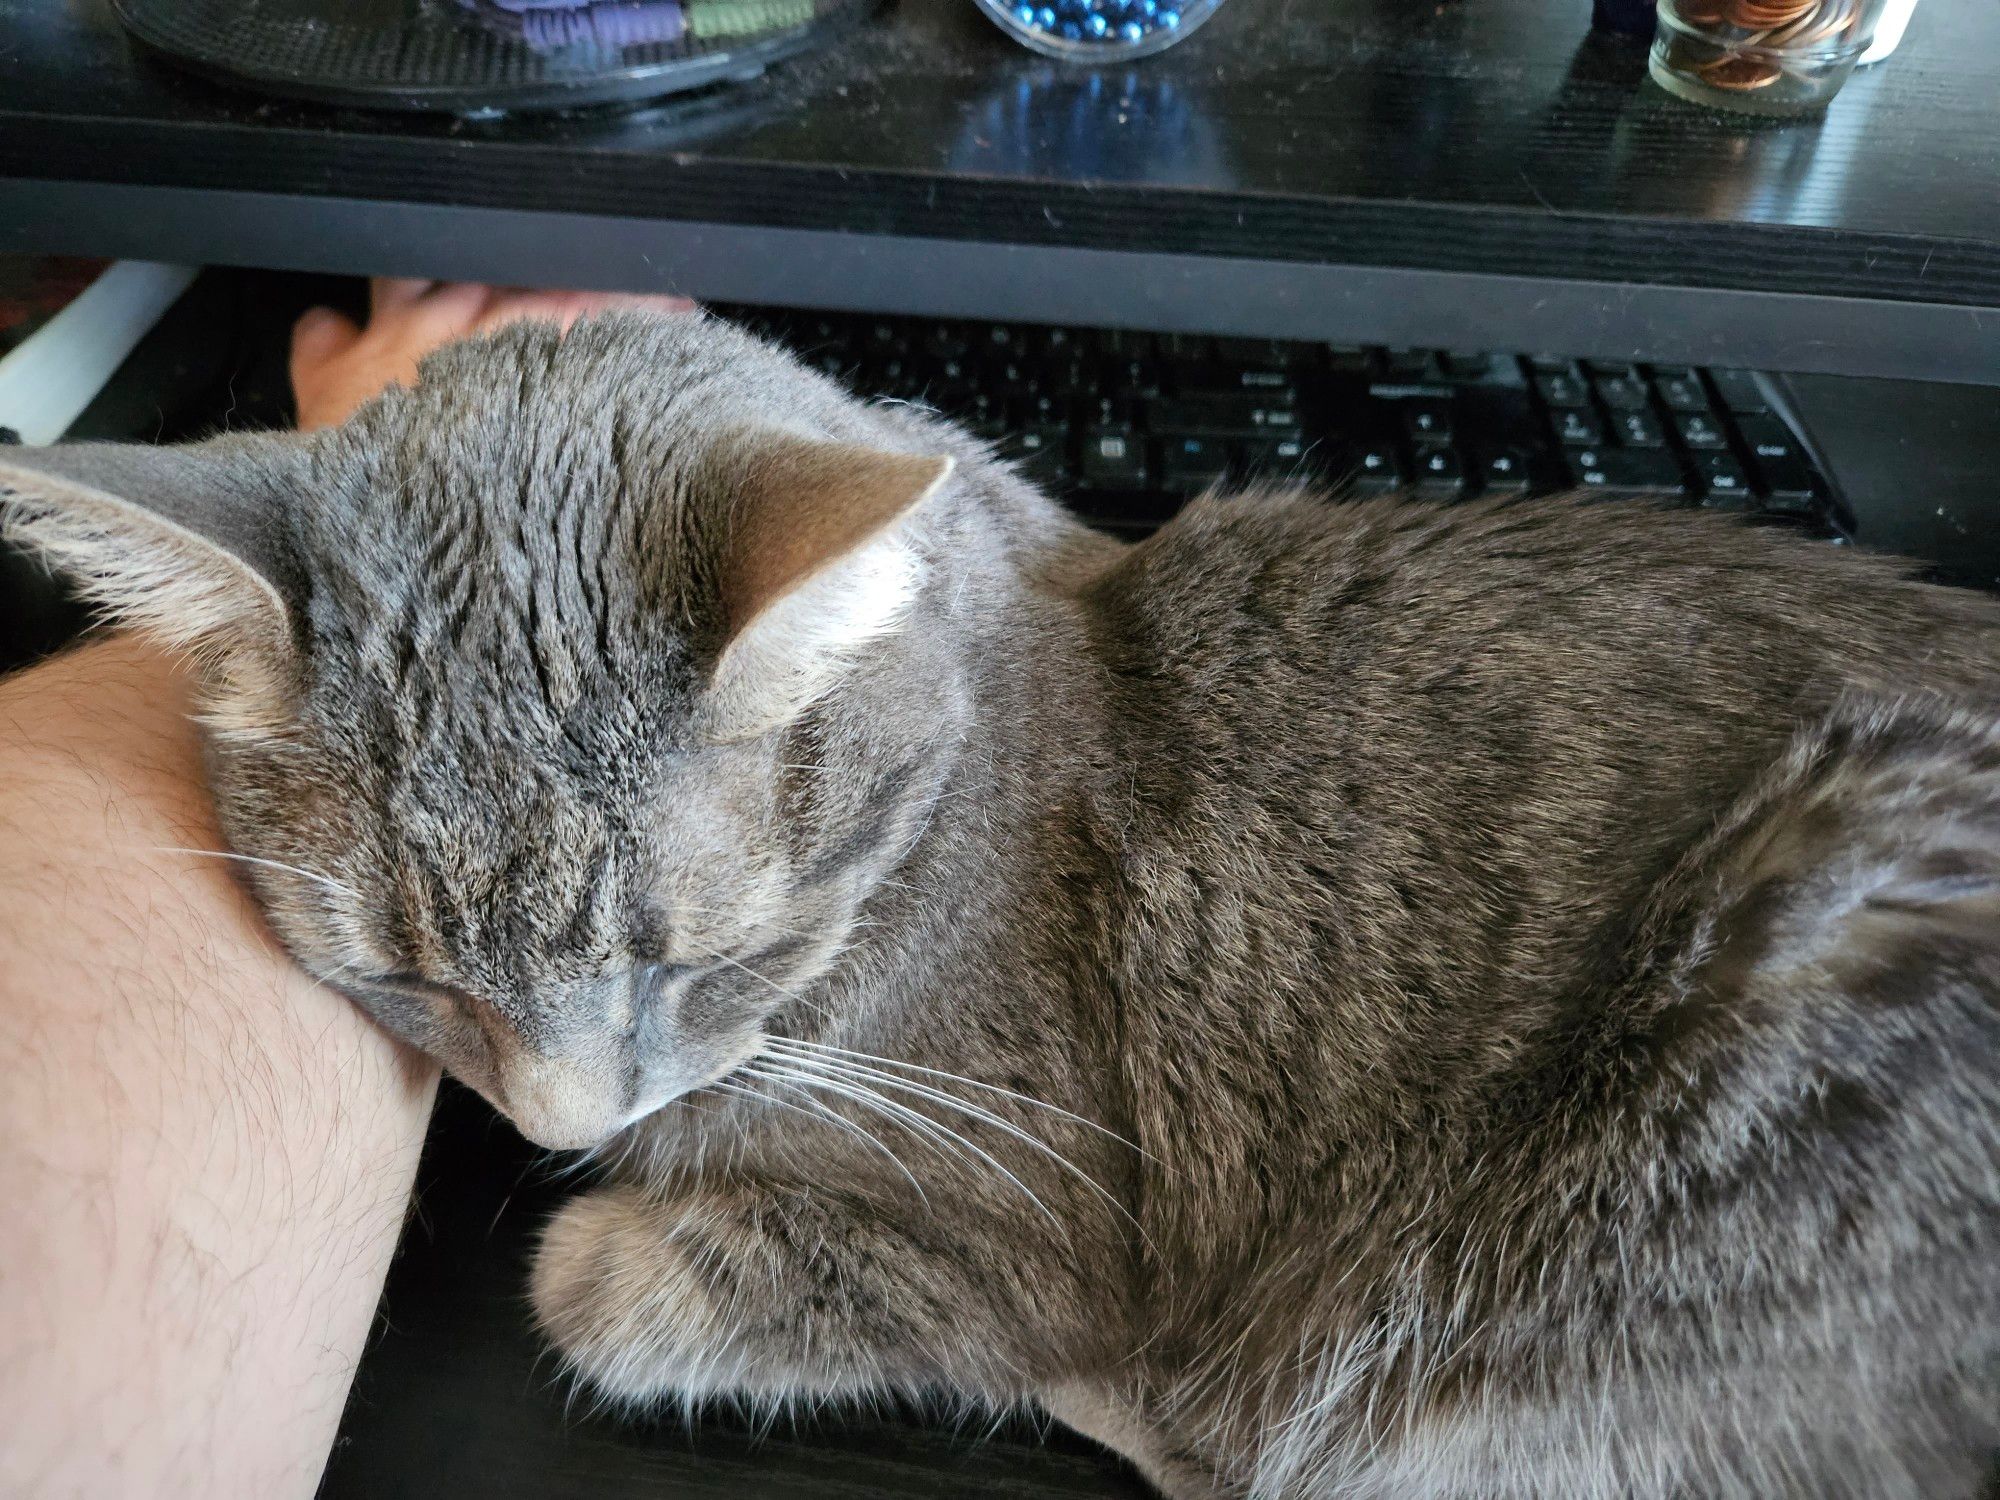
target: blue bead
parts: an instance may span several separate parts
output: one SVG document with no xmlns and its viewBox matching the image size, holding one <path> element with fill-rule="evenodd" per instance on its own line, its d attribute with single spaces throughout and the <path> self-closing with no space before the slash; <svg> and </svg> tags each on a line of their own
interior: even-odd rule
<svg viewBox="0 0 2000 1500">
<path fill-rule="evenodd" d="M 1060 22 L 1059 32 L 1065 39 L 1074 40 L 1082 40 L 1083 30 L 1081 25 L 1078 21 L 1067 19 Z"/>
<path fill-rule="evenodd" d="M 1032 27 L 1035 20 L 1035 10 L 1033 4 L 1022 4 L 1014 7 L 1012 14 L 1018 23 L 1024 26 Z"/>
<path fill-rule="evenodd" d="M 1157 16 L 1158 9 L 1158 0 L 1138 0 L 1138 7 L 1142 15 L 1149 20 Z"/>
<path fill-rule="evenodd" d="M 1033 12 L 1034 24 L 1040 28 L 1046 30 L 1054 28 L 1057 19 L 1055 10 L 1051 7 L 1044 5 Z"/>
<path fill-rule="evenodd" d="M 1177 30 L 1181 23 L 1179 11 L 1169 9 L 1158 12 L 1157 19 L 1159 26 L 1168 30 Z"/>
<path fill-rule="evenodd" d="M 1120 35 L 1127 43 L 1136 43 L 1142 40 L 1146 33 L 1146 28 L 1137 21 L 1126 21 L 1120 28 Z"/>
<path fill-rule="evenodd" d="M 1091 13 L 1087 19 L 1086 28 L 1093 37 L 1102 39 L 1110 30 L 1110 23 L 1106 17 L 1098 13 Z"/>
</svg>

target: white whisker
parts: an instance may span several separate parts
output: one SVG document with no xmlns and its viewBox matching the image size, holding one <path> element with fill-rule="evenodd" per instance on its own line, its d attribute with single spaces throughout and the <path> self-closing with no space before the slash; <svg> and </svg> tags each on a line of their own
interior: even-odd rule
<svg viewBox="0 0 2000 1500">
<path fill-rule="evenodd" d="M 944 1070 L 804 1039 L 777 1037 L 771 1042 L 816 1053 L 827 1053 L 865 1064 L 874 1064 L 901 1069 L 978 1088 L 1060 1116 L 1106 1136 L 1151 1161 L 1158 1160 L 1133 1141 L 1089 1118 L 1022 1093 L 994 1084 Z"/>
<path fill-rule="evenodd" d="M 298 866 L 271 859 L 249 856 L 226 851 L 172 846 L 141 846 L 130 851 L 141 853 L 163 853 L 216 858 L 285 872 L 321 886 L 358 905 L 362 904 L 359 897 L 352 889 L 333 879 Z"/>
<path fill-rule="evenodd" d="M 928 1210 L 929 1201 L 920 1182 L 893 1150 L 864 1128 L 823 1104 L 802 1086 L 774 1079 L 777 1084 L 798 1094 L 814 1113 L 807 1117 L 828 1122 L 854 1135 L 886 1157 L 910 1183 Z M 775 1104 L 798 1113 L 807 1113 L 806 1108 L 723 1080 L 710 1086 L 738 1096 L 767 1104 Z"/>
<path fill-rule="evenodd" d="M 878 1070 L 824 1058 L 812 1058 L 791 1054 L 794 1061 L 810 1068 L 830 1070 L 851 1083 L 866 1079 L 952 1108 L 972 1119 L 999 1129 L 1038 1151 L 1086 1186 L 1145 1237 L 1143 1228 L 1124 1205 L 1105 1187 L 1043 1140 L 992 1112 L 940 1090 Z"/>
<path fill-rule="evenodd" d="M 1061 1220 L 1019 1177 L 986 1151 L 957 1132 L 916 1110 L 879 1094 L 856 1081 L 789 1071 L 770 1073 L 752 1067 L 744 1070 L 752 1075 L 769 1079 L 784 1077 L 806 1086 L 823 1088 L 836 1095 L 885 1113 L 929 1138 L 941 1137 L 975 1156 L 1011 1183 L 1053 1224 L 1061 1228 Z"/>
<path fill-rule="evenodd" d="M 692 905 L 675 901 L 673 910 L 679 914 L 736 919 L 742 916 L 740 911 Z M 773 932 L 792 937 L 809 938 L 817 935 L 805 931 L 780 925 L 771 921 L 757 920 L 750 925 L 755 933 Z"/>
<path fill-rule="evenodd" d="M 705 953 L 714 960 L 730 965 L 773 990 L 789 1000 L 823 1015 L 827 1014 L 825 1010 L 773 981 L 745 964 L 722 953 L 704 949 Z"/>
</svg>

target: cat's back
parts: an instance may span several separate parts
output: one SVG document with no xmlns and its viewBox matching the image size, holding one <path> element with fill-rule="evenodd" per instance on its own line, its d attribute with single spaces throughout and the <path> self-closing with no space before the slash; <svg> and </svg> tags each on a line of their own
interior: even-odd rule
<svg viewBox="0 0 2000 1500">
<path fill-rule="evenodd" d="M 1502 1026 L 1492 996 L 1522 1014 L 1555 1005 L 1620 955 L 1630 921 L 1695 842 L 1782 755 L 1799 729 L 1850 698 L 1929 696 L 1979 712 L 2000 711 L 2000 607 L 1983 597 L 1909 582 L 1897 565 L 1721 518 L 1567 499 L 1449 507 L 1388 501 L 1343 505 L 1284 495 L 1203 501 L 1099 575 L 1087 595 L 1120 775 L 1103 811 L 1121 853 L 1127 915 L 1148 983 L 1268 998 L 1272 979 L 1256 953 L 1290 954 L 1301 1015 L 1317 1014 L 1331 996 L 1393 1008 L 1413 992 L 1434 997 L 1441 1035 L 1472 1024 Z M 1169 948 L 1200 972 L 1162 973 Z"/>
<path fill-rule="evenodd" d="M 1716 514 L 1568 497 L 1450 506 L 1393 499 L 1337 504 L 1298 491 L 1200 500 L 1098 577 L 1093 593 L 1112 658 L 1143 671 L 1149 658 L 1170 669 L 1163 682 L 1205 683 L 1226 670 L 1271 680 L 1341 669 L 1340 700 L 1383 677 L 1406 691 L 1477 663 L 1490 675 L 1517 671 L 1555 689 L 1585 681 L 1653 683 L 1668 694 L 1728 691 L 1732 674 L 1760 687 L 1815 679 L 1851 688 L 1981 694 L 2000 682 L 2000 603 L 1979 595 L 1912 582 L 1910 567 Z"/>
</svg>

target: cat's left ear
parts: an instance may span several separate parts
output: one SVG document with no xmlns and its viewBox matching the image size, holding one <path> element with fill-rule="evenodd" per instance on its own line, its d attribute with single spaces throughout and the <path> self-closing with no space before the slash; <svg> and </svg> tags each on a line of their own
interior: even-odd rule
<svg viewBox="0 0 2000 1500">
<path fill-rule="evenodd" d="M 173 646 L 252 646 L 266 653 L 283 650 L 289 637 L 285 588 L 294 571 L 282 520 L 302 477 L 303 457 L 295 439 L 274 435 L 234 435 L 195 445 L 167 447 L 104 443 L 0 448 L 0 537 L 38 552 L 91 602 L 118 621 Z"/>
<path fill-rule="evenodd" d="M 916 597 L 923 564 L 909 540 L 909 518 L 944 486 L 955 465 L 949 456 L 900 453 L 770 431 L 737 435 L 728 445 L 722 484 L 726 498 L 713 575 L 723 644 L 709 684 L 716 733 L 722 738 L 745 738 L 785 723 L 833 686 L 874 641 L 898 628 Z"/>
</svg>

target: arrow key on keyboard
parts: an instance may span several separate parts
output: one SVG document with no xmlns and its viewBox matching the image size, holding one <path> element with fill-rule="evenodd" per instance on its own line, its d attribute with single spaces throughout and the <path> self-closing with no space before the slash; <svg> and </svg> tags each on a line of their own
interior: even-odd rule
<svg viewBox="0 0 2000 1500">
<path fill-rule="evenodd" d="M 1524 493 L 1530 486 L 1529 464 L 1527 455 L 1519 450 L 1507 450 L 1487 456 L 1481 467 L 1480 474 L 1486 491 Z"/>
<path fill-rule="evenodd" d="M 1742 466 L 1730 453 L 1711 453 L 1696 454 L 1696 467 L 1706 486 L 1705 506 L 1717 509 L 1750 509 L 1755 499 L 1748 478 Z"/>
</svg>

